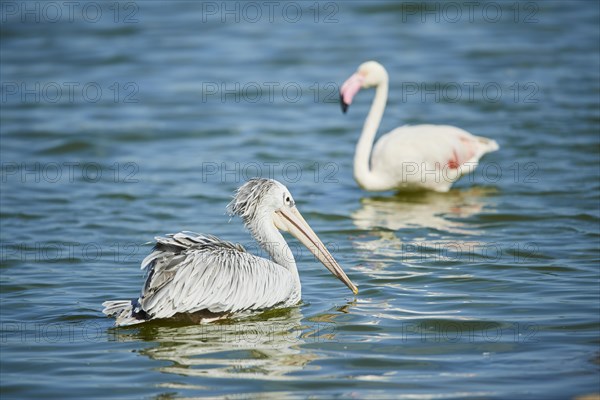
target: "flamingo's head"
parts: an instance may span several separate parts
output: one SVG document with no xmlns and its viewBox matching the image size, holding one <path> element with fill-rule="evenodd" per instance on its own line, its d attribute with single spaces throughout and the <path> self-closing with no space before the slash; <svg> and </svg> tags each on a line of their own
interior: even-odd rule
<svg viewBox="0 0 600 400">
<path fill-rule="evenodd" d="M 361 64 L 356 72 L 349 78 L 345 81 L 340 90 L 340 99 L 343 113 L 345 113 L 352 102 L 354 97 L 360 89 L 367 89 L 388 81 L 388 75 L 384 67 L 379 63 L 375 61 L 368 61 Z"/>
</svg>

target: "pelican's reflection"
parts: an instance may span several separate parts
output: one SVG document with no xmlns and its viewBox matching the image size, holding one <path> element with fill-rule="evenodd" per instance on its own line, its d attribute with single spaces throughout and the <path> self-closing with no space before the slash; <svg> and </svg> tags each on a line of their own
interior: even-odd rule
<svg viewBox="0 0 600 400">
<path fill-rule="evenodd" d="M 225 320 L 219 323 L 197 325 L 177 326 L 166 320 L 154 323 L 147 323 L 136 328 L 125 329 L 114 328 L 117 341 L 142 340 L 155 344 L 139 352 L 155 360 L 170 361 L 169 365 L 160 368 L 161 372 L 187 376 L 247 379 L 290 380 L 296 379 L 291 373 L 307 368 L 311 362 L 322 357 L 303 345 L 318 340 L 322 342 L 335 340 L 335 326 L 324 329 L 324 323 L 317 324 L 309 319 L 303 322 L 303 316 L 299 307 L 275 309 L 257 315 L 236 320 Z"/>
</svg>

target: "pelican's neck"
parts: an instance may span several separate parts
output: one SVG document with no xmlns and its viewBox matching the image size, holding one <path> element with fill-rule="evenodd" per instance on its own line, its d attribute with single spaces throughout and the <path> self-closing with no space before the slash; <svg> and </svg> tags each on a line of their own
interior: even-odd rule
<svg viewBox="0 0 600 400">
<path fill-rule="evenodd" d="M 271 218 L 267 216 L 262 216 L 252 225 L 247 226 L 251 233 L 259 244 L 269 255 L 272 261 L 280 265 L 290 271 L 299 285 L 299 277 L 293 253 L 285 239 L 275 226 Z"/>
<path fill-rule="evenodd" d="M 370 158 L 374 140 L 384 112 L 388 95 L 388 79 L 385 75 L 376 87 L 376 91 L 374 99 L 367 117 L 365 121 L 361 135 L 356 147 L 354 162 L 354 177 L 360 186 L 368 190 L 380 190 L 384 184 L 379 176 L 372 172 L 370 166 Z"/>
</svg>

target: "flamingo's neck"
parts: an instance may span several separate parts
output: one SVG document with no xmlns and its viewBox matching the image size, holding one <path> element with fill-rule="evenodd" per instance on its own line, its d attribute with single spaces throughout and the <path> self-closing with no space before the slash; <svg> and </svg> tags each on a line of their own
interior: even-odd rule
<svg viewBox="0 0 600 400">
<path fill-rule="evenodd" d="M 356 147 L 354 162 L 354 177 L 361 187 L 368 190 L 384 190 L 387 186 L 381 177 L 371 171 L 370 164 L 370 158 L 374 140 L 384 112 L 388 95 L 388 79 L 385 75 L 376 87 L 376 91 L 374 99 L 367 117 L 365 121 L 361 135 Z"/>
</svg>

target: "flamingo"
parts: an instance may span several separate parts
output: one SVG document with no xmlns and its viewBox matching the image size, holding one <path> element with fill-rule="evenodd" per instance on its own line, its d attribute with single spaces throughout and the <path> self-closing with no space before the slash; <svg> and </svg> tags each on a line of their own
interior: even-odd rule
<svg viewBox="0 0 600 400">
<path fill-rule="evenodd" d="M 460 177 L 473 171 L 484 154 L 497 150 L 499 146 L 494 140 L 474 135 L 457 127 L 446 125 L 433 125 L 429 124 L 399 127 L 382 136 L 373 148 L 373 143 L 383 115 L 388 95 L 388 73 L 382 65 L 375 61 L 367 61 L 359 66 L 358 70 L 344 82 L 340 90 L 341 109 L 345 113 L 359 90 L 375 87 L 376 91 L 374 100 L 364 124 L 360 138 L 357 144 L 354 159 L 354 178 L 363 189 L 370 191 L 385 191 L 389 190 L 406 191 L 426 189 L 445 193 Z"/>
<path fill-rule="evenodd" d="M 259 257 L 248 252 L 241 245 L 222 240 L 212 235 L 184 232 L 156 238 L 154 249 L 142 262 L 142 268 L 148 274 L 138 299 L 109 301 L 104 302 L 103 314 L 116 317 L 115 326 L 133 325 L 150 320 L 188 315 L 198 322 L 209 322 L 245 311 L 256 311 L 278 306 L 287 307 L 297 304 L 301 297 L 301 286 L 294 256 L 279 230 L 290 233 L 309 249 L 326 268 L 356 294 L 358 290 L 298 211 L 289 190 L 277 180 L 261 179 L 252 179 L 240 187 L 228 207 L 229 214 L 241 216 L 245 226 L 260 245 L 270 256 L 271 260 Z"/>
</svg>

